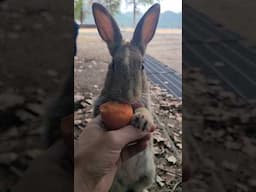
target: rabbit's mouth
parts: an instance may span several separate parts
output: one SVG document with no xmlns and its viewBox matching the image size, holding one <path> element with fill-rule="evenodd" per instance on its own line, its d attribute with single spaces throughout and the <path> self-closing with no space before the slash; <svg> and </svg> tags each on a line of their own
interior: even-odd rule
<svg viewBox="0 0 256 192">
<path fill-rule="evenodd" d="M 133 110 L 134 112 L 137 108 L 144 107 L 145 107 L 143 103 L 139 101 L 134 101 L 136 102 L 131 103 Z"/>
<path fill-rule="evenodd" d="M 110 101 L 115 101 L 120 103 L 129 104 L 132 106 L 133 110 L 137 110 L 136 109 L 141 107 L 145 107 L 145 103 L 144 105 L 143 101 L 137 100 L 129 101 L 122 99 L 115 100 L 117 99 L 114 100 L 110 99 Z"/>
</svg>

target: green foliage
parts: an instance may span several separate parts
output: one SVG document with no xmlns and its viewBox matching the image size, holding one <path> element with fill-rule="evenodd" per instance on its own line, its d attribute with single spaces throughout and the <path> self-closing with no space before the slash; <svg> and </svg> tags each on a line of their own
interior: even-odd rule
<svg viewBox="0 0 256 192">
<path fill-rule="evenodd" d="M 82 14 L 81 16 L 83 9 L 83 0 L 75 0 L 74 3 L 74 15 L 75 19 L 80 21 L 81 23 L 80 19 L 81 21 L 81 18 Z"/>
</svg>

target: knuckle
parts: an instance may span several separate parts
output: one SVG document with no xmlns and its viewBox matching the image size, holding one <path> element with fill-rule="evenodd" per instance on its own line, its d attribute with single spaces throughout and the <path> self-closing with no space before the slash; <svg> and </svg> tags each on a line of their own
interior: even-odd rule
<svg viewBox="0 0 256 192">
<path fill-rule="evenodd" d="M 117 145 L 120 143 L 120 139 L 119 139 L 118 135 L 114 134 L 114 132 L 113 131 L 109 131 L 111 132 L 107 133 L 107 140 L 110 144 Z"/>
</svg>

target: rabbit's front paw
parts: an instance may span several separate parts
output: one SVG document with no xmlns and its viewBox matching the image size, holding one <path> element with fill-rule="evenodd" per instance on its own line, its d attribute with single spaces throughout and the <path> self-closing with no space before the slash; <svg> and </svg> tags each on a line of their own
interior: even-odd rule
<svg viewBox="0 0 256 192">
<path fill-rule="evenodd" d="M 145 108 L 139 108 L 139 109 L 135 111 L 135 113 L 132 118 L 131 123 L 131 125 L 143 131 L 148 130 L 146 131 L 151 131 L 151 130 L 153 126 L 153 119 L 151 113 Z"/>
</svg>

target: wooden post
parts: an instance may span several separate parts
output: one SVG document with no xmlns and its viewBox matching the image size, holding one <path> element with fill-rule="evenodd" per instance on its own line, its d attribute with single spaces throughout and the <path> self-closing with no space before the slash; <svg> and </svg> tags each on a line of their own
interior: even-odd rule
<svg viewBox="0 0 256 192">
<path fill-rule="evenodd" d="M 137 10 L 136 5 L 136 0 L 133 0 L 133 27 L 135 27 L 136 21 L 136 8 Z"/>
</svg>

